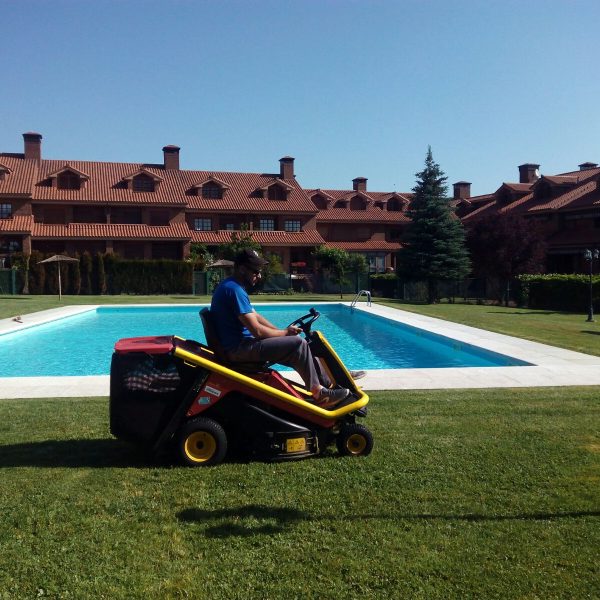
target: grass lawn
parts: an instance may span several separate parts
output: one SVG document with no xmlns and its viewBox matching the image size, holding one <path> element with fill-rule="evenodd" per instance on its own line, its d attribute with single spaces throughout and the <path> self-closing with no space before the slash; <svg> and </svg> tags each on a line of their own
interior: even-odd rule
<svg viewBox="0 0 600 600">
<path fill-rule="evenodd" d="M 108 433 L 107 398 L 0 401 L 0 598 L 107 598 L 600 598 L 598 551 L 600 544 L 600 398 L 597 388 L 550 388 L 546 389 L 397 392 L 372 392 L 369 417 L 365 421 L 375 436 L 375 449 L 369 458 L 338 458 L 332 449 L 322 458 L 279 464 L 237 462 L 206 469 L 153 465 Z"/>
</svg>

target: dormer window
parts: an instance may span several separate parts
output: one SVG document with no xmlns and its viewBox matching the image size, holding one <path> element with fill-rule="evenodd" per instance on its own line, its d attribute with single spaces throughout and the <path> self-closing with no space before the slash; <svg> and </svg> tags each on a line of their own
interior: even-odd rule
<svg viewBox="0 0 600 600">
<path fill-rule="evenodd" d="M 133 191 L 140 192 L 155 192 L 155 183 L 153 179 L 149 176 L 144 174 L 139 174 L 133 178 L 132 183 L 132 187 Z"/>
<path fill-rule="evenodd" d="M 356 211 L 357 210 L 366 210 L 367 206 L 367 202 L 361 197 L 359 196 L 355 196 L 351 199 L 350 204 L 350 210 Z"/>
<path fill-rule="evenodd" d="M 79 175 L 69 170 L 65 170 L 57 175 L 57 188 L 64 190 L 79 190 L 81 186 L 81 180 Z"/>
<path fill-rule="evenodd" d="M 318 208 L 318 209 L 323 210 L 327 209 L 327 202 L 326 198 L 321 195 L 317 194 L 312 197 L 313 204 Z"/>
<path fill-rule="evenodd" d="M 287 199 L 287 195 L 286 191 L 281 186 L 277 185 L 273 185 L 268 188 L 268 199 L 275 201 L 284 201 Z"/>
<path fill-rule="evenodd" d="M 208 178 L 192 186 L 190 193 L 206 199 L 213 199 L 220 200 L 224 198 L 230 187 L 227 183 L 219 179 L 212 175 L 211 174 Z"/>
<path fill-rule="evenodd" d="M 201 194 L 203 198 L 212 199 L 223 199 L 223 188 L 219 185 L 213 182 L 210 182 L 203 185 Z"/>
<path fill-rule="evenodd" d="M 387 210 L 389 211 L 398 212 L 402 210 L 402 206 L 400 200 L 397 198 L 391 198 L 387 203 Z"/>
<path fill-rule="evenodd" d="M 68 163 L 66 163 L 59 169 L 49 174 L 44 182 L 41 182 L 40 185 L 51 185 L 52 188 L 63 190 L 79 190 L 83 188 L 90 179 L 89 175 L 80 171 Z"/>
</svg>

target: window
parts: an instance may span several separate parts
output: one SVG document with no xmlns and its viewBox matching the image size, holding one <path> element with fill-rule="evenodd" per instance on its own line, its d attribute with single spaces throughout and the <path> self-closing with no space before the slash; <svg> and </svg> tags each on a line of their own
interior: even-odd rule
<svg viewBox="0 0 600 600">
<path fill-rule="evenodd" d="M 260 219 L 259 222 L 259 230 L 266 231 L 273 231 L 275 228 L 275 224 L 274 219 Z"/>
<path fill-rule="evenodd" d="M 194 229 L 197 231 L 212 231 L 212 220 L 209 218 L 194 218 Z"/>
<path fill-rule="evenodd" d="M 287 195 L 285 190 L 281 186 L 277 185 L 273 185 L 268 188 L 268 200 L 283 201 L 287 199 Z"/>
<path fill-rule="evenodd" d="M 135 208 L 118 208 L 112 208 L 111 213 L 110 219 L 111 223 L 118 224 L 142 224 L 142 213 L 141 209 Z"/>
<path fill-rule="evenodd" d="M 319 195 L 315 195 L 312 199 L 313 202 L 316 207 L 321 210 L 327 209 L 327 201 L 323 196 Z"/>
<path fill-rule="evenodd" d="M 400 202 L 397 198 L 393 198 L 388 201 L 387 206 L 387 210 L 397 212 L 401 211 L 401 206 Z"/>
<path fill-rule="evenodd" d="M 356 196 L 351 199 L 350 204 L 350 210 L 366 210 L 367 204 L 365 200 L 358 196 Z"/>
<path fill-rule="evenodd" d="M 80 180 L 79 176 L 75 173 L 67 170 L 61 173 L 57 177 L 57 185 L 58 189 L 69 190 L 80 190 Z"/>
<path fill-rule="evenodd" d="M 287 232 L 299 232 L 301 229 L 301 224 L 300 220 L 288 220 L 284 221 L 284 230 Z"/>
<path fill-rule="evenodd" d="M 154 192 L 155 188 L 155 184 L 153 179 L 146 175 L 142 174 L 133 178 L 132 187 L 133 191 L 140 192 Z"/>
<path fill-rule="evenodd" d="M 154 210 L 149 213 L 150 218 L 148 223 L 153 226 L 166 226 L 170 224 L 170 214 L 168 210 Z"/>
<path fill-rule="evenodd" d="M 210 199 L 223 199 L 223 192 L 222 188 L 218 185 L 214 183 L 206 183 L 202 188 L 202 197 Z"/>
<path fill-rule="evenodd" d="M 235 225 L 232 223 L 227 223 L 225 226 L 225 230 L 230 231 L 234 231 L 235 229 Z"/>
<path fill-rule="evenodd" d="M 101 206 L 73 206 L 73 222 L 78 223 L 106 223 L 105 209 Z"/>
<path fill-rule="evenodd" d="M 0 219 L 7 219 L 12 217 L 12 204 L 5 203 L 1 203 L 3 204 L 0 204 Z"/>
</svg>

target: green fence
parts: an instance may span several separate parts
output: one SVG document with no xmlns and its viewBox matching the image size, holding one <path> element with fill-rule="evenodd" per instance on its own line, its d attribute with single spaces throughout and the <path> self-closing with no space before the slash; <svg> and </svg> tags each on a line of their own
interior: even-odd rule
<svg viewBox="0 0 600 600">
<path fill-rule="evenodd" d="M 12 295 L 16 294 L 16 271 L 13 269 L 0 269 L 0 295 Z"/>
</svg>

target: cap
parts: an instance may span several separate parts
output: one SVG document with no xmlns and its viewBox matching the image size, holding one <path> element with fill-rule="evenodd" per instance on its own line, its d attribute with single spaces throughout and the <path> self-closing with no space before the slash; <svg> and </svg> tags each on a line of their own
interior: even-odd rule
<svg viewBox="0 0 600 600">
<path fill-rule="evenodd" d="M 235 258 L 234 262 L 235 266 L 247 266 L 254 269 L 260 269 L 269 262 L 260 257 L 256 251 L 248 248 L 246 248 L 238 253 Z"/>
</svg>

